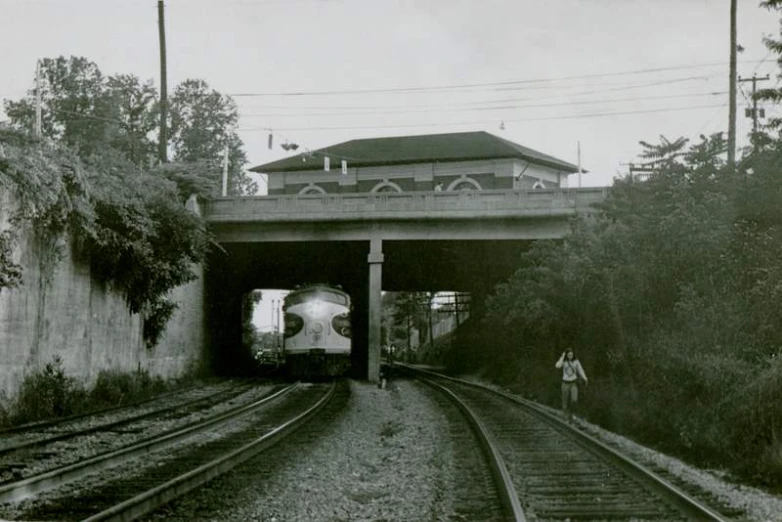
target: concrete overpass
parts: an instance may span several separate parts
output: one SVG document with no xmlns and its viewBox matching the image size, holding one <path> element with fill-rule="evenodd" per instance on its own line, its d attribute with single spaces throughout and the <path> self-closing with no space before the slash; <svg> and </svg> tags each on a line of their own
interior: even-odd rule
<svg viewBox="0 0 782 522">
<path fill-rule="evenodd" d="M 518 259 L 518 249 L 505 247 L 535 240 L 561 238 L 569 234 L 571 219 L 595 213 L 593 205 L 606 199 L 608 188 L 524 190 L 493 190 L 450 192 L 395 192 L 219 198 L 203 204 L 202 213 L 227 256 L 216 255 L 208 264 L 215 269 L 207 278 L 216 300 L 212 305 L 216 313 L 236 313 L 236 300 L 228 294 L 245 292 L 253 288 L 288 287 L 307 282 L 340 281 L 353 296 L 357 314 L 354 344 L 364 348 L 366 376 L 370 381 L 378 379 L 380 363 L 381 290 L 401 290 L 420 289 L 422 284 L 440 285 L 432 289 L 456 289 L 480 278 L 495 284 L 493 277 L 507 276 Z M 216 323 L 217 334 L 229 342 L 237 340 L 236 330 L 227 319 Z"/>
</svg>

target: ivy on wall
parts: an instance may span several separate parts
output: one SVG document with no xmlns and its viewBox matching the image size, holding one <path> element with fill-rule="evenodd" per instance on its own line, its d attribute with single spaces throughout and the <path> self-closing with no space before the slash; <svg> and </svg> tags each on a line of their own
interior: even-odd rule
<svg viewBox="0 0 782 522">
<path fill-rule="evenodd" d="M 33 230 L 36 237 L 43 240 L 48 250 L 44 255 L 56 261 L 64 244 L 57 239 L 68 233 L 73 240 L 77 257 L 90 265 L 92 276 L 123 294 L 132 313 L 143 313 L 145 319 L 144 338 L 149 347 L 156 343 L 176 305 L 165 298 L 171 290 L 196 278 L 192 266 L 203 261 L 211 240 L 203 220 L 185 208 L 183 198 L 187 190 L 208 194 L 209 183 L 197 183 L 200 173 L 191 176 L 183 175 L 187 168 L 170 168 L 144 171 L 110 148 L 81 159 L 72 149 L 59 145 L 36 142 L 20 132 L 0 129 L 0 189 L 11 191 L 17 204 L 10 218 L 10 229 L 0 231 L 0 290 L 22 284 L 21 267 L 10 258 L 14 242 L 21 229 Z"/>
</svg>

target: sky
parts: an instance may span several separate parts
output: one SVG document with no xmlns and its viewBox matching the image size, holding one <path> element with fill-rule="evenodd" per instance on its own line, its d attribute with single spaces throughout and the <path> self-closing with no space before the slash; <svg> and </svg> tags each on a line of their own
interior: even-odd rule
<svg viewBox="0 0 782 522">
<path fill-rule="evenodd" d="M 251 167 L 291 155 L 279 145 L 296 142 L 301 153 L 353 139 L 484 130 L 576 165 L 580 143 L 583 186 L 606 186 L 639 156 L 641 140 L 657 143 L 661 134 L 671 140 L 728 130 L 729 0 L 167 0 L 165 8 L 169 92 L 184 79 L 199 78 L 236 100 L 240 115 L 239 130 Z M 104 74 L 130 73 L 160 85 L 157 0 L 0 0 L 0 98 L 20 99 L 32 85 L 37 58 L 81 55 L 97 63 Z M 771 75 L 759 88 L 778 84 L 776 59 L 761 42 L 764 35 L 779 35 L 779 20 L 775 13 L 759 8 L 757 0 L 738 0 L 739 77 Z M 752 121 L 743 115 L 752 84 L 744 81 L 738 94 L 738 145 L 745 145 Z M 766 115 L 780 115 L 780 109 L 767 107 Z M 268 133 L 274 136 L 272 149 L 268 148 Z"/>
<path fill-rule="evenodd" d="M 275 331 L 282 332 L 284 329 L 284 319 L 282 309 L 282 302 L 288 292 L 287 290 L 277 289 L 264 289 L 262 293 L 261 300 L 255 306 L 253 313 L 252 322 L 260 332 L 270 332 Z"/>
</svg>

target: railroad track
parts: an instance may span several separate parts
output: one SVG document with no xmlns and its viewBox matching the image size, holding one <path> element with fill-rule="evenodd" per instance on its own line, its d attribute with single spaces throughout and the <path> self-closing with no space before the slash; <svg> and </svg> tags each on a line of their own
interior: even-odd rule
<svg viewBox="0 0 782 522">
<path fill-rule="evenodd" d="M 255 484 L 265 490 L 274 489 L 275 478 L 284 473 L 286 469 L 296 465 L 295 461 L 301 456 L 312 452 L 312 446 L 329 437 L 329 433 L 348 409 L 351 401 L 351 387 L 348 380 L 342 379 L 337 382 L 332 395 L 319 411 L 312 422 L 306 422 L 268 449 L 232 469 L 229 473 L 215 479 L 202 489 L 170 502 L 139 520 L 144 522 L 200 520 L 260 520 L 269 521 L 275 519 L 281 521 L 293 519 L 292 514 L 285 512 L 257 514 L 251 509 L 243 516 L 228 514 L 232 509 L 246 507 L 236 496 L 249 485 Z M 332 477 L 323 475 L 317 464 L 309 469 L 311 475 L 322 479 L 321 488 L 332 488 Z M 297 497 L 306 496 L 311 484 L 304 484 L 294 479 L 288 484 Z M 306 520 L 321 521 L 322 517 L 310 515 Z M 317 502 L 317 492 L 310 502 Z M 220 508 L 220 504 L 231 506 Z"/>
<path fill-rule="evenodd" d="M 186 393 L 155 398 L 143 402 L 58 420 L 11 428 L 0 433 L 0 457 L 22 450 L 97 432 L 117 430 L 143 420 L 170 414 L 179 415 L 231 399 L 256 385 L 245 383 L 230 383 L 227 388 L 200 390 L 188 389 Z M 164 405 L 156 407 L 149 403 L 160 400 Z M 111 417 L 102 421 L 101 417 Z"/>
<path fill-rule="evenodd" d="M 187 424 L 212 408 L 223 407 L 241 399 L 245 394 L 258 396 L 269 392 L 270 388 L 263 388 L 251 383 L 233 384 L 200 393 L 196 390 L 188 395 L 189 400 L 170 403 L 160 408 L 145 408 L 141 413 L 134 413 L 135 408 L 116 414 L 113 420 L 103 422 L 99 419 L 83 419 L 76 423 L 60 424 L 37 431 L 16 436 L 0 448 L 0 487 L 85 457 L 89 454 L 95 455 L 118 448 L 130 441 L 146 436 L 150 437 L 166 429 Z"/>
<path fill-rule="evenodd" d="M 595 520 L 652 520 L 669 522 L 674 520 L 725 521 L 722 515 L 642 466 L 565 422 L 534 403 L 464 381 L 408 367 L 404 369 L 446 395 L 461 409 L 481 441 L 492 468 L 498 492 L 508 520 Z"/>
<path fill-rule="evenodd" d="M 7 518 L 45 520 L 133 520 L 213 478 L 275 443 L 306 420 L 326 404 L 333 393 L 334 385 L 309 386 L 294 383 L 263 399 L 182 430 L 86 461 L 0 488 L 0 500 L 6 503 L 0 513 Z"/>
<path fill-rule="evenodd" d="M 160 394 L 138 401 L 121 405 L 98 409 L 76 414 L 41 421 L 37 421 L 14 426 L 5 427 L 0 429 L 0 438 L 5 438 L 11 435 L 21 433 L 28 433 L 42 431 L 65 424 L 96 417 L 134 408 L 140 408 L 151 403 L 162 401 L 180 396 L 185 395 L 194 390 L 198 389 L 199 385 L 193 385 Z"/>
</svg>

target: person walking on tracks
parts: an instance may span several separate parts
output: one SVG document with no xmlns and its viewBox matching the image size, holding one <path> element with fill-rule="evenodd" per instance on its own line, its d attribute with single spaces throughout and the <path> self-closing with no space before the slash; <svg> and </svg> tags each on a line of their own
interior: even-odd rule
<svg viewBox="0 0 782 522">
<path fill-rule="evenodd" d="M 573 411 L 577 405 L 578 397 L 578 380 L 581 379 L 586 385 L 588 380 L 581 364 L 575 355 L 572 349 L 567 349 L 560 357 L 554 366 L 558 369 L 562 369 L 562 382 L 561 386 L 562 406 L 563 414 L 567 420 L 572 421 L 573 417 Z"/>
</svg>

